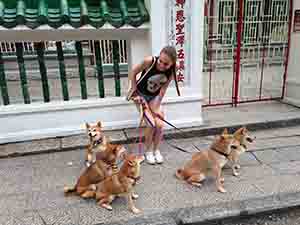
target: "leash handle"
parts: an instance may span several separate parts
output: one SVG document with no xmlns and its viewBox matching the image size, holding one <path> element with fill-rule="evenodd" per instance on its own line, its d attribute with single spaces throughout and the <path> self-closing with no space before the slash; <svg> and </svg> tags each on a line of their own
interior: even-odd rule
<svg viewBox="0 0 300 225">
<path fill-rule="evenodd" d="M 144 110 L 142 105 L 141 104 L 139 105 L 140 109 L 140 115 L 139 130 L 139 138 L 138 151 L 139 155 L 142 155 L 142 125 L 144 118 L 143 113 L 144 115 Z"/>
</svg>

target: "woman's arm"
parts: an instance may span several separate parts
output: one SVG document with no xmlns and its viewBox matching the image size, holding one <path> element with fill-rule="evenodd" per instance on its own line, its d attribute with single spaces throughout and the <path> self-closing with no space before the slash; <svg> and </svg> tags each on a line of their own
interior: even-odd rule
<svg viewBox="0 0 300 225">
<path fill-rule="evenodd" d="M 129 73 L 129 78 L 131 82 L 131 88 L 134 90 L 136 90 L 136 85 L 137 87 L 136 80 L 136 76 L 140 73 L 145 69 L 149 68 L 151 66 L 152 62 L 152 56 L 148 56 L 150 57 L 147 57 L 139 64 L 134 65 L 130 74 Z"/>
</svg>

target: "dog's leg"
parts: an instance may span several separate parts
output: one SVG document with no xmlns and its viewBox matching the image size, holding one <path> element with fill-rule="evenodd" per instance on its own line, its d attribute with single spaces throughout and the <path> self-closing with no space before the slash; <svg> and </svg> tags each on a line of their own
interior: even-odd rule
<svg viewBox="0 0 300 225">
<path fill-rule="evenodd" d="M 77 186 L 76 189 L 77 194 L 81 196 L 82 194 L 88 190 L 88 187 L 84 186 Z"/>
<path fill-rule="evenodd" d="M 103 194 L 103 197 L 98 201 L 98 205 L 99 205 L 104 208 L 111 211 L 113 209 L 111 205 L 110 204 L 112 200 L 109 195 L 108 197 L 106 194 L 105 198 Z"/>
<path fill-rule="evenodd" d="M 240 165 L 238 164 L 238 160 L 239 154 L 235 153 L 237 154 L 233 154 L 230 160 L 231 162 L 231 168 L 234 176 L 238 176 L 239 175 L 239 171 L 238 170 L 240 169 Z"/>
<path fill-rule="evenodd" d="M 221 172 L 221 168 L 217 165 L 215 166 L 214 166 L 212 171 L 216 179 L 216 182 L 217 190 L 222 193 L 226 193 L 225 187 L 224 189 L 221 179 L 222 180 Z"/>
<path fill-rule="evenodd" d="M 90 167 L 92 165 L 93 161 L 93 157 L 92 153 L 88 153 L 86 158 L 85 165 L 86 163 L 86 167 Z"/>
<path fill-rule="evenodd" d="M 92 166 L 94 167 L 92 168 L 96 170 L 94 171 L 96 171 L 98 175 L 101 179 L 102 181 L 105 177 L 105 174 L 99 167 L 97 163 L 97 160 Z"/>
<path fill-rule="evenodd" d="M 85 163 L 88 168 L 91 164 L 92 162 L 92 149 L 90 145 L 89 145 L 86 150 Z"/>
<path fill-rule="evenodd" d="M 188 183 L 195 186 L 200 187 L 202 186 L 201 182 L 206 178 L 204 174 L 200 173 L 201 174 L 194 174 L 190 176 L 187 180 Z"/>
<path fill-rule="evenodd" d="M 89 190 L 88 190 L 83 193 L 81 195 L 82 198 L 93 198 L 95 195 L 95 191 Z"/>
<path fill-rule="evenodd" d="M 133 200 L 138 199 L 139 195 L 133 192 L 132 193 L 132 198 Z"/>
<path fill-rule="evenodd" d="M 141 212 L 141 210 L 140 210 L 134 206 L 133 200 L 132 197 L 133 193 L 131 192 L 129 192 L 127 196 L 128 205 L 130 210 L 135 214 L 137 214 Z"/>
<path fill-rule="evenodd" d="M 239 171 L 238 171 L 240 168 L 240 164 L 239 166 L 237 157 L 233 157 L 232 162 L 233 160 L 232 167 L 232 171 L 234 176 L 238 176 L 239 175 Z"/>
<path fill-rule="evenodd" d="M 235 164 L 232 165 L 232 171 L 234 176 L 239 176 L 239 174 L 240 174 L 238 170 L 240 169 L 240 165 L 235 163 Z"/>
</svg>

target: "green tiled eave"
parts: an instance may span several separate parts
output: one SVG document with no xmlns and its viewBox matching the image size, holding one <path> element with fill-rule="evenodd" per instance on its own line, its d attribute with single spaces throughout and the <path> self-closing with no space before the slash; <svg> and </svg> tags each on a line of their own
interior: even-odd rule
<svg viewBox="0 0 300 225">
<path fill-rule="evenodd" d="M 126 24 L 137 27 L 149 21 L 149 15 L 145 7 L 144 0 L 0 0 L 0 25 L 8 28 L 12 28 L 18 25 L 25 25 L 31 28 L 35 28 L 41 25 L 46 24 L 54 28 L 60 27 L 64 24 L 69 24 L 75 28 L 88 24 L 98 28 L 102 27 L 107 22 L 113 26 L 118 28 Z"/>
</svg>

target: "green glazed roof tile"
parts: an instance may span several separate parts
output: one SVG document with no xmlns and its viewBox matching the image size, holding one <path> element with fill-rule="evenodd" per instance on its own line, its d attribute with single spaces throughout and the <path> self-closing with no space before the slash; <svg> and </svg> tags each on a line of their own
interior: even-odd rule
<svg viewBox="0 0 300 225">
<path fill-rule="evenodd" d="M 12 28 L 18 25 L 25 25 L 31 28 L 35 28 L 41 25 L 46 24 L 54 28 L 58 28 L 64 24 L 69 24 L 75 28 L 88 24 L 98 28 L 102 27 L 107 22 L 113 26 L 118 28 L 126 24 L 137 27 L 149 21 L 149 15 L 145 6 L 144 0 L 0 0 L 0 25 L 1 25 L 7 28 Z"/>
</svg>

